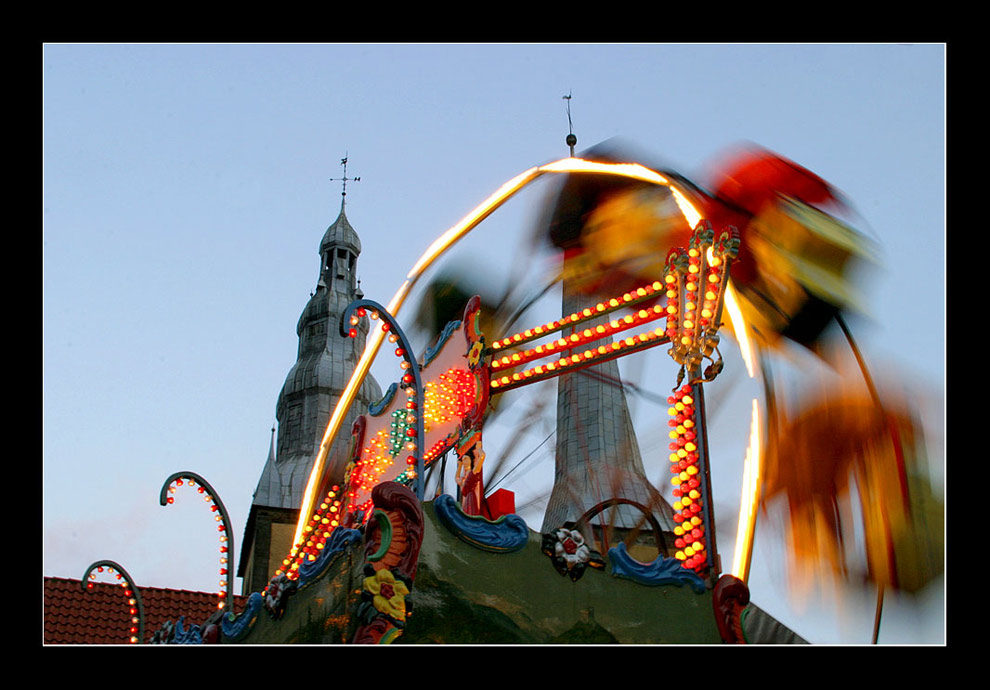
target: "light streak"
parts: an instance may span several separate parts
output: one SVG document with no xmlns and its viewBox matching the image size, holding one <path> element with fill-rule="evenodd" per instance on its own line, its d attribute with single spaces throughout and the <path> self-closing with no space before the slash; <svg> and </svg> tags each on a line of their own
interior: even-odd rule
<svg viewBox="0 0 990 690">
<path fill-rule="evenodd" d="M 755 397 L 752 402 L 751 429 L 749 444 L 745 455 L 743 478 L 732 572 L 741 580 L 747 581 L 751 561 L 761 480 L 762 455 L 759 406 Z M 730 281 L 727 285 L 725 300 L 725 307 L 728 312 L 731 324 L 750 378 L 755 379 L 759 373 L 753 341 L 749 337 L 748 326 L 742 313 L 738 298 Z"/>
<path fill-rule="evenodd" d="M 748 335 L 747 325 L 742 313 L 736 294 L 731 282 L 727 283 L 724 304 L 729 316 L 731 324 L 750 378 L 755 378 L 757 374 L 755 355 L 752 343 Z"/>
<path fill-rule="evenodd" d="M 592 173 L 617 175 L 669 187 L 683 212 L 686 207 L 691 215 L 685 214 L 690 223 L 692 217 L 701 217 L 687 199 L 664 176 L 638 164 L 622 163 L 601 163 L 570 157 L 549 164 L 529 169 L 505 183 L 466 216 L 436 239 L 412 267 L 403 283 L 387 306 L 388 311 L 395 319 L 416 282 L 432 263 L 518 191 L 545 173 Z M 385 332 L 377 327 L 367 341 L 361 357 L 330 418 L 306 486 L 293 541 L 296 546 L 302 541 L 304 529 L 312 514 L 316 491 L 324 475 L 328 452 L 358 391 L 366 376 L 385 336 Z"/>
<path fill-rule="evenodd" d="M 751 561 L 755 522 L 761 479 L 761 449 L 760 413 L 757 399 L 753 398 L 752 404 L 750 444 L 745 457 L 743 479 L 743 493 L 740 506 L 740 518 L 738 522 L 733 563 L 731 572 L 742 581 L 747 581 Z"/>
<path fill-rule="evenodd" d="M 670 188 L 675 201 L 688 222 L 690 227 L 694 229 L 700 221 L 702 216 L 679 189 L 671 185 Z"/>
</svg>

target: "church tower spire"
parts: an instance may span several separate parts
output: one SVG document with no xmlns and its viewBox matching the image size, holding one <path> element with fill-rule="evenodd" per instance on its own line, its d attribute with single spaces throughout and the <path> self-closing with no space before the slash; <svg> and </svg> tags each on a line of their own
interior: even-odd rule
<svg viewBox="0 0 990 690">
<path fill-rule="evenodd" d="M 289 371 L 276 403 L 277 435 L 256 489 L 246 529 L 238 575 L 243 578 L 245 593 L 261 590 L 290 549 L 299 510 L 308 479 L 330 417 L 364 349 L 368 325 L 358 325 L 357 338 L 340 337 L 338 322 L 345 308 L 361 296 L 357 279 L 357 264 L 361 249 L 360 239 L 345 214 L 346 182 L 360 179 L 346 177 L 346 157 L 340 162 L 345 168 L 341 206 L 337 218 L 326 230 L 319 245 L 320 266 L 316 287 L 297 322 L 298 349 L 296 362 Z M 349 429 L 355 418 L 381 397 L 381 388 L 370 374 L 359 391 L 343 429 Z M 332 472 L 346 464 L 347 435 L 339 435 L 328 453 L 328 466 Z"/>
</svg>

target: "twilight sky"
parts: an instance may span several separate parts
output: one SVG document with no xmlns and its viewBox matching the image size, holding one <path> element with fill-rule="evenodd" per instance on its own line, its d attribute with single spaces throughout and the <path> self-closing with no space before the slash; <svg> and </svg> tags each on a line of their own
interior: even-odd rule
<svg viewBox="0 0 990 690">
<path fill-rule="evenodd" d="M 215 590 L 216 539 L 209 514 L 187 493 L 166 509 L 157 505 L 160 486 L 172 472 L 189 469 L 209 479 L 230 511 L 238 550 L 252 495 L 268 452 L 276 398 L 297 351 L 296 322 L 318 278 L 320 238 L 340 209 L 341 158 L 348 156 L 347 215 L 363 241 L 358 273 L 366 296 L 386 304 L 425 247 L 504 182 L 534 165 L 567 157 L 567 93 L 579 150 L 616 137 L 701 184 L 721 153 L 740 142 L 753 141 L 805 166 L 835 185 L 856 207 L 858 228 L 879 246 L 880 263 L 862 283 L 869 313 L 853 325 L 869 362 L 914 390 L 939 483 L 944 466 L 945 308 L 945 46 L 937 44 L 645 44 L 545 45 L 235 44 L 51 44 L 43 46 L 43 430 L 43 574 L 78 578 L 96 559 L 118 560 L 141 585 Z M 800 601 L 788 587 L 780 530 L 769 524 L 759 532 L 750 588 L 754 602 L 813 643 L 858 644 L 870 641 L 874 607 L 873 594 L 847 592 L 838 606 L 824 594 Z M 723 564 L 731 559 L 750 400 L 760 387 L 747 379 L 735 347 L 726 344 L 726 372 L 710 388 L 714 505 Z M 477 267 L 498 288 L 522 259 L 545 187 L 537 183 L 496 213 L 451 253 L 449 262 Z M 664 347 L 622 363 L 627 378 L 648 393 L 630 401 L 649 477 L 660 477 L 666 461 L 661 407 L 649 395 L 666 396 L 676 373 Z M 881 643 L 943 643 L 944 592 L 940 581 L 915 600 L 887 596 Z M 553 474 L 551 442 L 504 484 L 522 501 L 547 491 Z M 780 365 L 799 385 L 808 362 L 797 353 Z M 546 436 L 539 426 L 513 451 L 520 459 Z M 520 413 L 542 394 L 529 388 L 509 409 Z M 385 385 L 397 375 L 388 361 L 373 371 Z M 528 264 L 534 282 L 541 276 L 539 256 Z M 526 518 L 538 530 L 542 507 Z"/>
</svg>

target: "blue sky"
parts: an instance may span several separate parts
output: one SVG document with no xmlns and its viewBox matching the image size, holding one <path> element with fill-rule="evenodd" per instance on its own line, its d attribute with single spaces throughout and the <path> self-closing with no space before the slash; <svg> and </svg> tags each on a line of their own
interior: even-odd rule
<svg viewBox="0 0 990 690">
<path fill-rule="evenodd" d="M 191 499 L 161 509 L 156 499 L 163 480 L 178 469 L 199 472 L 215 486 L 232 516 L 237 543 L 268 448 L 277 394 L 296 355 L 295 324 L 317 280 L 319 240 L 340 209 L 340 159 L 349 156 L 347 212 L 364 245 L 358 269 L 366 297 L 387 303 L 422 250 L 507 179 L 530 167 L 567 156 L 565 95 L 569 93 L 578 150 L 616 136 L 699 182 L 721 153 L 740 141 L 754 141 L 811 169 L 841 190 L 857 209 L 861 230 L 879 244 L 882 263 L 864 283 L 871 314 L 853 325 L 867 357 L 917 390 L 934 465 L 942 469 L 945 341 L 945 48 L 936 44 L 601 45 L 175 44 L 54 44 L 44 46 L 43 221 L 43 525 L 45 574 L 77 577 L 98 558 L 118 560 L 140 584 L 214 590 L 215 541 L 206 512 Z M 759 540 L 751 587 L 754 601 L 814 643 L 868 642 L 874 613 L 872 598 L 851 596 L 858 606 L 794 602 L 788 592 L 779 535 L 768 529 Z M 729 370 L 743 365 L 728 352 L 723 391 L 713 384 L 716 511 L 731 523 L 718 534 L 724 562 L 729 560 L 752 384 Z M 492 282 L 503 281 L 534 221 L 542 187 L 521 193 L 460 245 L 450 260 L 485 266 Z M 942 642 L 943 593 L 938 585 L 915 606 L 889 597 L 880 640 L 893 643 Z M 657 351 L 654 359 L 622 364 L 637 384 L 662 393 L 674 384 L 668 357 Z M 652 444 L 656 405 L 633 402 L 641 446 Z M 549 481 L 546 461 L 509 486 L 524 496 Z M 376 367 L 380 382 L 396 374 Z"/>
</svg>

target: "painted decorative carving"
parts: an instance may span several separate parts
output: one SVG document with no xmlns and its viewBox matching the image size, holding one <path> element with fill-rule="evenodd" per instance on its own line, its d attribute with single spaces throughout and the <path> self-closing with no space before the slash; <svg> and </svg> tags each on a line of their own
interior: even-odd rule
<svg viewBox="0 0 990 690">
<path fill-rule="evenodd" d="M 169 644 L 173 639 L 175 632 L 174 622 L 166 620 L 158 630 L 153 633 L 150 643 L 153 644 Z"/>
<path fill-rule="evenodd" d="M 352 639 L 355 644 L 383 644 L 393 642 L 401 633 L 409 613 L 409 604 L 406 600 L 415 578 L 424 529 L 424 519 L 419 500 L 409 488 L 395 482 L 386 482 L 373 487 L 371 498 L 375 508 L 365 528 L 365 577 L 362 583 L 361 601 L 357 609 L 358 627 Z"/>
<path fill-rule="evenodd" d="M 458 465 L 455 480 L 460 490 L 462 511 L 467 515 L 482 515 L 484 502 L 483 465 L 486 456 L 481 444 L 481 434 L 479 430 L 467 438 L 457 447 Z"/>
<path fill-rule="evenodd" d="M 466 515 L 452 496 L 443 493 L 434 500 L 434 508 L 441 523 L 453 534 L 463 541 L 481 550 L 497 553 L 515 552 L 523 548 L 528 541 L 529 531 L 525 521 L 516 514 L 504 515 L 495 520 L 489 520 L 481 516 Z"/>
<path fill-rule="evenodd" d="M 743 613 L 749 605 L 750 595 L 747 585 L 741 580 L 729 574 L 725 574 L 720 577 L 713 589 L 713 606 L 716 623 L 723 641 L 730 644 L 746 644 L 742 623 Z"/>
<path fill-rule="evenodd" d="M 603 568 L 605 563 L 598 552 L 592 549 L 587 545 L 583 535 L 575 527 L 574 523 L 567 523 L 553 533 L 543 535 L 542 548 L 543 553 L 551 558 L 552 563 L 559 574 L 568 576 L 573 582 L 580 579 L 588 567 L 599 569 Z"/>
<path fill-rule="evenodd" d="M 484 339 L 479 329 L 480 299 L 476 295 L 467 302 L 462 319 L 448 323 L 433 346 L 426 350 L 421 360 L 414 359 L 403 334 L 384 311 L 371 311 L 373 303 L 365 299 L 352 303 L 342 318 L 342 323 L 353 309 L 355 320 L 366 315 L 388 321 L 389 339 L 397 345 L 395 352 L 404 373 L 394 389 L 355 423 L 352 429 L 352 448 L 344 477 L 344 500 L 337 515 L 341 524 L 357 527 L 370 519 L 371 492 L 376 484 L 394 482 L 415 487 L 421 496 L 421 472 L 451 449 L 457 449 L 460 458 L 459 485 L 466 483 L 464 493 L 471 512 L 483 515 L 484 494 L 481 474 L 484 458 L 481 442 L 481 426 L 488 402 L 488 372 L 484 349 Z"/>
<path fill-rule="evenodd" d="M 273 577 L 268 583 L 264 600 L 264 605 L 269 614 L 272 618 L 277 620 L 281 618 L 285 611 L 288 599 L 297 589 L 296 583 L 288 578 L 285 574 L 280 574 Z"/>
<path fill-rule="evenodd" d="M 185 616 L 180 616 L 175 626 L 174 634 L 172 638 L 169 642 L 171 644 L 203 644 L 202 629 L 200 625 L 191 625 L 187 630 L 183 624 Z"/>
<path fill-rule="evenodd" d="M 681 562 L 675 558 L 659 556 L 651 562 L 645 563 L 636 560 L 628 553 L 625 543 L 620 543 L 615 547 L 611 548 L 608 553 L 611 570 L 613 576 L 629 579 L 648 586 L 670 585 L 681 586 L 687 584 L 698 594 L 703 594 L 706 588 L 704 580 L 693 571 L 684 568 Z"/>
<path fill-rule="evenodd" d="M 379 612 L 386 615 L 395 620 L 404 623 L 406 619 L 406 609 L 405 596 L 410 593 L 410 589 L 402 579 L 398 579 L 393 571 L 383 568 L 376 571 L 372 566 L 368 566 L 365 571 L 370 573 L 363 581 L 363 590 L 370 595 L 373 607 Z"/>
<path fill-rule="evenodd" d="M 264 606 L 264 597 L 258 592 L 252 592 L 244 609 L 238 617 L 230 614 L 223 617 L 221 621 L 221 627 L 224 637 L 234 641 L 244 638 L 253 627 L 259 614 Z"/>
<path fill-rule="evenodd" d="M 218 644 L 220 641 L 220 630 L 216 624 L 209 624 L 203 629 L 202 638 L 202 644 Z"/>
<path fill-rule="evenodd" d="M 361 541 L 362 535 L 360 530 L 342 527 L 335 530 L 327 541 L 316 560 L 304 562 L 299 569 L 299 578 L 297 582 L 297 590 L 301 590 L 324 575 L 337 556 Z"/>
</svg>

